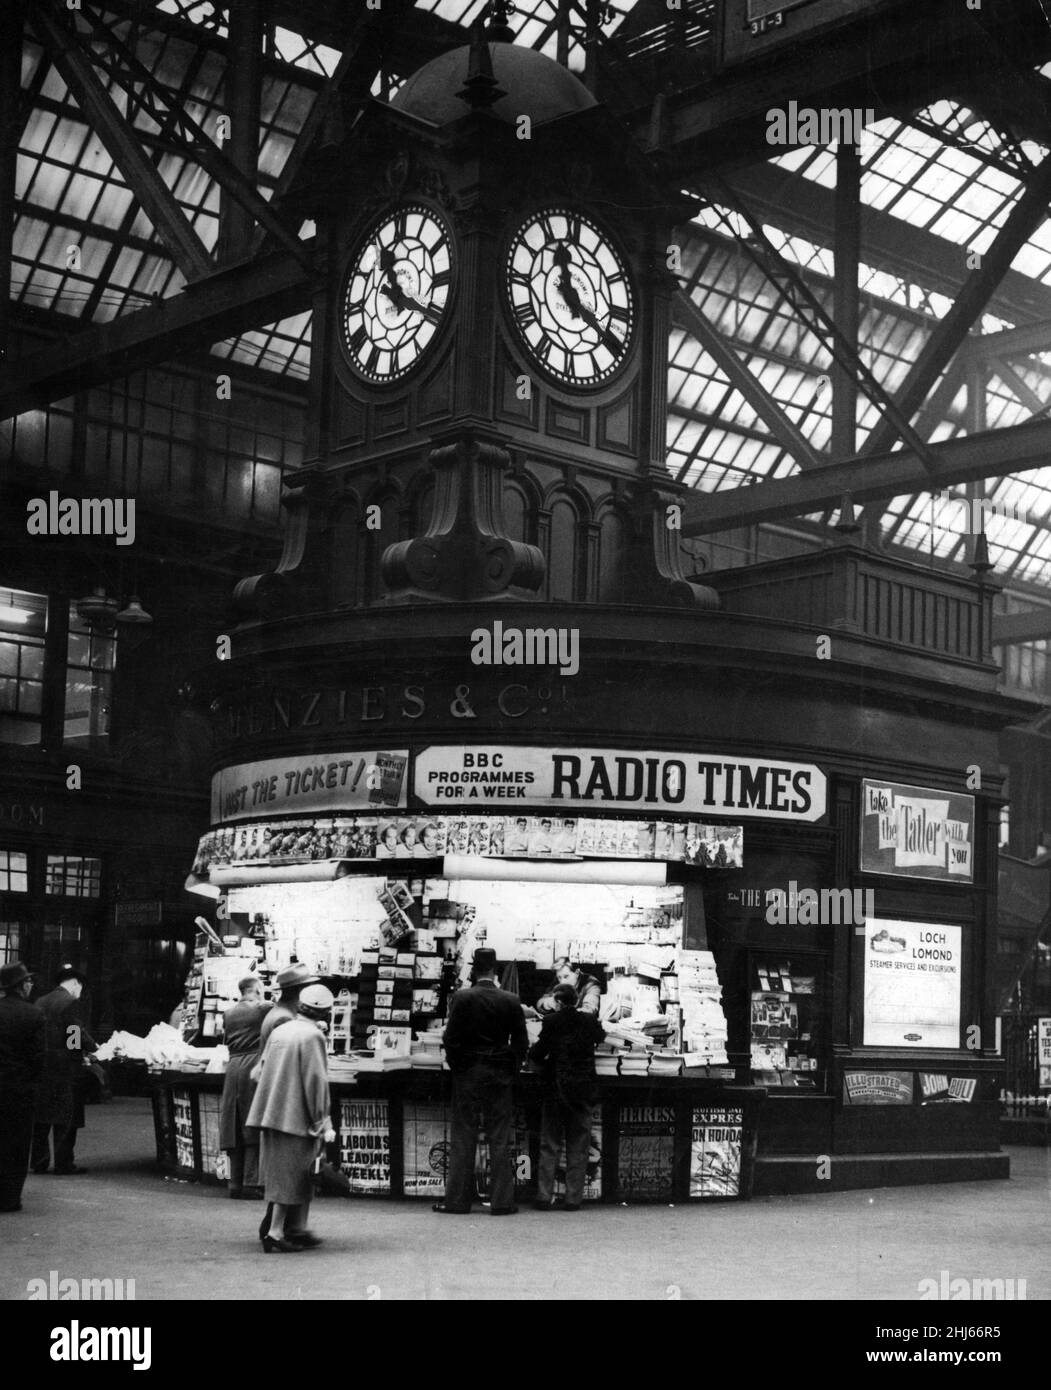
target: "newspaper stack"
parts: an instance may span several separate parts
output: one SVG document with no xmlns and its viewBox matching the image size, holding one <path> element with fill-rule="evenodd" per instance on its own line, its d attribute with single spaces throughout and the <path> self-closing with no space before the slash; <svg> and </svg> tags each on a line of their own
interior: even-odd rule
<svg viewBox="0 0 1051 1390">
<path fill-rule="evenodd" d="M 707 1065 L 728 1064 L 726 1052 L 727 1026 L 721 1000 L 722 991 L 719 983 L 713 954 L 709 951 L 687 950 L 677 951 L 677 969 L 680 1005 L 682 1013 L 682 1035 L 684 1048 L 695 1061 L 703 1057 Z"/>
<path fill-rule="evenodd" d="M 443 1034 L 436 1032 L 421 1033 L 411 1044 L 410 1060 L 412 1069 L 442 1069 L 444 1061 Z"/>
</svg>

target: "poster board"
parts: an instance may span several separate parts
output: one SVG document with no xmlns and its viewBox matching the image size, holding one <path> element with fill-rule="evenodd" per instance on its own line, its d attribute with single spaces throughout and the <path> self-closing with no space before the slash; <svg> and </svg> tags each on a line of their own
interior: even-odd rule
<svg viewBox="0 0 1051 1390">
<path fill-rule="evenodd" d="M 1040 1089 L 1051 1089 L 1051 1017 L 1042 1017 L 1037 1020 L 1037 1045 L 1038 1085 Z"/>
<path fill-rule="evenodd" d="M 691 1129 L 689 1197 L 702 1199 L 739 1197 L 741 1190 L 744 1114 L 742 1106 L 693 1106 L 691 1116 Z"/>
<path fill-rule="evenodd" d="M 339 1134 L 340 1167 L 347 1178 L 353 1193 L 390 1196 L 391 1186 L 391 1163 L 389 1101 L 382 1099 L 341 1100 Z"/>
<path fill-rule="evenodd" d="M 963 885 L 974 882 L 975 799 L 971 795 L 880 780 L 862 779 L 861 790 L 859 863 L 862 872 L 938 881 Z"/>
<path fill-rule="evenodd" d="M 430 1197 L 439 1199 L 444 1196 L 448 1159 L 448 1110 L 443 1104 L 406 1101 L 403 1110 L 403 1194 L 407 1197 Z"/>
<path fill-rule="evenodd" d="M 635 1201 L 657 1201 L 672 1202 L 675 1197 L 675 1150 L 676 1114 L 674 1105 L 636 1105 L 622 1103 L 619 1109 L 618 1126 L 617 1181 L 618 1196 Z"/>
<path fill-rule="evenodd" d="M 962 927 L 952 925 L 872 918 L 867 921 L 863 941 L 863 1045 L 924 1048 L 959 1048 L 962 971 Z"/>
</svg>

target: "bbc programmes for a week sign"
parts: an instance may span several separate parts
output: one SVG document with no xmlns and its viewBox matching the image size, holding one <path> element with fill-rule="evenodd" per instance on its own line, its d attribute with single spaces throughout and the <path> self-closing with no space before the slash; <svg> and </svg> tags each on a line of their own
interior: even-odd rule
<svg viewBox="0 0 1051 1390">
<path fill-rule="evenodd" d="M 814 764 L 740 758 L 720 753 L 690 754 L 675 751 L 488 745 L 437 745 L 424 748 L 414 757 L 413 794 L 428 806 L 456 805 L 526 810 L 529 806 L 565 807 L 598 814 L 604 811 L 732 817 L 757 817 L 813 822 L 826 811 L 826 777 Z"/>
</svg>

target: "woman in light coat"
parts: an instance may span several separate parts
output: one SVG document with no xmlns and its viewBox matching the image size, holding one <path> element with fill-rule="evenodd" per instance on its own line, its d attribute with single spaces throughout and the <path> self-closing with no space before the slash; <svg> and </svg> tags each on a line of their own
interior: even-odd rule
<svg viewBox="0 0 1051 1390">
<path fill-rule="evenodd" d="M 321 984 L 305 986 L 298 999 L 299 1016 L 272 1030 L 261 1060 L 259 1081 L 246 1125 L 260 1132 L 260 1175 L 268 1202 L 273 1204 L 268 1229 L 259 1228 L 264 1253 L 289 1253 L 321 1244 L 320 1240 L 306 1229 L 311 1195 L 313 1166 L 322 1142 L 332 1142 L 336 1135 L 331 1126 L 331 1102 L 327 1071 L 327 1053 L 322 1028 L 330 1014 L 334 996 Z"/>
</svg>

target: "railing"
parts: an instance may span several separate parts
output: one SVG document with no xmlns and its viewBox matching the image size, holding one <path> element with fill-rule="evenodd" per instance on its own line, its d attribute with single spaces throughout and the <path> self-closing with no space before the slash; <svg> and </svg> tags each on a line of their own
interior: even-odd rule
<svg viewBox="0 0 1051 1390">
<path fill-rule="evenodd" d="M 599 50 L 599 93 L 601 98 L 621 111 L 644 109 L 650 106 L 655 92 L 690 86 L 709 77 L 714 70 L 716 0 L 685 0 L 680 10 L 663 10 L 667 16 L 661 23 L 633 32 L 630 19 L 610 36 L 605 36 Z"/>
<path fill-rule="evenodd" d="M 989 661 L 988 638 L 993 590 L 956 575 L 938 572 L 855 547 L 845 546 L 763 564 L 707 574 L 704 581 L 719 590 L 724 611 L 805 623 L 820 628 L 852 632 L 904 647 L 975 662 Z"/>
</svg>

